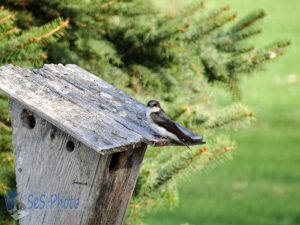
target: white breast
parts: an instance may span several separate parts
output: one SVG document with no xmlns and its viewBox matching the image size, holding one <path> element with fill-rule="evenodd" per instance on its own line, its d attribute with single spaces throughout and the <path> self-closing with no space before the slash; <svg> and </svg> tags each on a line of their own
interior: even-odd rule
<svg viewBox="0 0 300 225">
<path fill-rule="evenodd" d="M 153 112 L 158 112 L 148 107 L 146 115 L 148 123 L 152 130 L 153 130 L 158 134 L 161 136 L 166 137 L 164 138 L 169 138 L 176 141 L 181 143 L 181 142 L 177 137 L 176 135 L 170 132 L 163 127 L 160 126 L 154 123 L 150 115 Z"/>
</svg>

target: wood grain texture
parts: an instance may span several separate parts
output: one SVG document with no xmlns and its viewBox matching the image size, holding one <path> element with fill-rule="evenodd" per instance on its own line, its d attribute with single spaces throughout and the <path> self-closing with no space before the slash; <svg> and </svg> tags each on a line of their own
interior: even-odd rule
<svg viewBox="0 0 300 225">
<path fill-rule="evenodd" d="M 49 64 L 40 69 L 29 70 L 10 65 L 0 67 L 0 89 L 13 98 L 26 106 L 30 110 L 54 125 L 66 133 L 102 154 L 106 154 L 125 150 L 134 144 L 138 144 L 141 142 L 155 146 L 170 145 L 179 145 L 159 136 L 153 132 L 147 123 L 146 116 L 146 106 L 127 95 L 94 75 L 75 65 L 60 65 Z M 197 137 L 193 132 L 185 128 L 181 127 L 184 132 L 190 136 Z"/>
<path fill-rule="evenodd" d="M 21 196 L 21 200 L 27 207 L 31 207 L 32 198 L 39 198 L 44 195 L 44 208 L 42 203 L 39 199 L 37 209 L 28 209 L 30 214 L 20 220 L 20 225 L 101 225 L 120 225 L 122 223 L 127 206 L 133 191 L 146 147 L 146 145 L 141 143 L 140 145 L 132 146 L 126 151 L 109 155 L 102 155 L 72 137 L 59 129 L 29 110 L 23 105 L 14 100 L 10 100 L 10 106 L 12 118 L 13 132 L 13 139 L 15 159 L 17 186 L 18 191 Z M 59 195 L 61 199 L 79 199 L 79 206 L 77 209 L 61 208 L 57 203 L 51 204 L 51 200 L 54 195 Z M 74 143 L 74 150 L 69 152 L 66 145 L 70 141 Z"/>
</svg>

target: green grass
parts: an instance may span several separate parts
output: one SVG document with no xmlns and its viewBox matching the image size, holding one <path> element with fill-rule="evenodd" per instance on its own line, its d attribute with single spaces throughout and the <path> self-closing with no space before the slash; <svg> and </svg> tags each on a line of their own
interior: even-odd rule
<svg viewBox="0 0 300 225">
<path fill-rule="evenodd" d="M 261 44 L 265 44 L 275 39 L 286 38 L 292 40 L 292 45 L 286 55 L 276 62 L 269 65 L 267 70 L 246 78 L 241 82 L 243 89 L 243 103 L 256 110 L 257 114 L 257 119 L 250 128 L 237 131 L 230 131 L 230 135 L 238 143 L 238 149 L 235 153 L 233 161 L 228 161 L 223 165 L 208 172 L 195 175 L 190 182 L 181 187 L 181 201 L 179 207 L 172 210 L 160 210 L 147 216 L 145 221 L 150 225 L 177 225 L 187 222 L 196 225 L 292 225 L 300 224 L 300 65 L 300 27 L 299 22 L 300 0 L 251 0 L 215 0 L 214 5 L 228 4 L 242 15 L 254 9 L 263 8 L 269 15 L 261 25 L 264 31 L 255 41 Z M 214 94 L 221 104 L 228 104 L 230 100 L 230 95 L 216 89 Z"/>
</svg>

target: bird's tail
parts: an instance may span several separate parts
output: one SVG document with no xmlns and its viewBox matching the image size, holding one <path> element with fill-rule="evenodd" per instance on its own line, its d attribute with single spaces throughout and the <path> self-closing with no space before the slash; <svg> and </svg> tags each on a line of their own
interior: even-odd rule
<svg viewBox="0 0 300 225">
<path fill-rule="evenodd" d="M 195 137 L 194 138 L 187 135 L 183 138 L 185 139 L 180 140 L 182 141 L 186 144 L 194 145 L 197 144 L 206 144 L 206 143 L 203 139 L 203 138 L 199 136 Z"/>
<path fill-rule="evenodd" d="M 184 142 L 185 141 L 180 140 L 180 142 L 181 144 L 186 146 L 190 151 L 192 149 L 188 146 L 189 145 Z"/>
<path fill-rule="evenodd" d="M 206 143 L 205 139 L 204 141 L 202 137 L 198 137 L 194 138 L 190 138 L 192 139 L 192 143 L 195 144 L 206 144 Z"/>
<path fill-rule="evenodd" d="M 191 145 L 202 144 L 206 144 L 206 142 L 200 137 L 197 139 L 193 139 L 192 137 L 189 141 L 183 140 L 181 140 L 178 142 L 185 146 L 190 150 L 192 149 L 189 147 L 189 143 Z"/>
</svg>

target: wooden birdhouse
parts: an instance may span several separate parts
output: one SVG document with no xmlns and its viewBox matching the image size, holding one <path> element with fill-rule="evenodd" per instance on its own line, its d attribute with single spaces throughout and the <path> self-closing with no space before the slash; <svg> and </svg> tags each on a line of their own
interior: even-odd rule
<svg viewBox="0 0 300 225">
<path fill-rule="evenodd" d="M 147 123 L 146 116 L 146 106 L 125 94 L 111 85 L 76 65 L 55 65 L 51 64 L 39 69 L 30 70 L 10 65 L 0 67 L 0 89 L 8 95 L 13 129 L 13 139 L 17 187 L 21 202 L 27 207 L 28 215 L 19 220 L 21 225 L 121 225 L 134 188 L 147 145 L 159 146 L 176 144 L 158 136 L 152 131 Z M 195 136 L 191 131 L 181 127 L 183 131 L 190 135 Z"/>
</svg>

